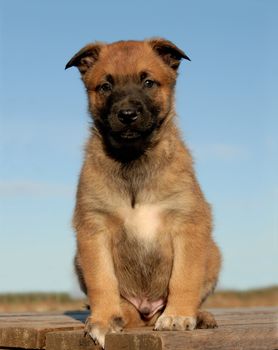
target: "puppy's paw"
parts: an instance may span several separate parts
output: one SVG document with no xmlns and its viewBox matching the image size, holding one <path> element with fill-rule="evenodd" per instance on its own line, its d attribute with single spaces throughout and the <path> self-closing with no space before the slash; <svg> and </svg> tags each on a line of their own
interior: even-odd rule
<svg viewBox="0 0 278 350">
<path fill-rule="evenodd" d="M 85 328 L 85 332 L 86 336 L 88 334 L 93 340 L 96 345 L 100 345 L 104 350 L 105 340 L 105 336 L 108 332 L 108 329 L 104 327 L 102 327 L 98 324 L 94 323 L 92 323 L 87 320 L 86 323 Z"/>
<path fill-rule="evenodd" d="M 155 324 L 154 330 L 158 330 L 162 331 L 169 330 L 193 330 L 196 326 L 196 317 L 190 316 L 174 316 L 164 315 L 162 314 L 158 319 Z"/>
<path fill-rule="evenodd" d="M 87 333 L 93 340 L 96 345 L 100 345 L 104 350 L 105 342 L 105 338 L 106 334 L 111 333 L 115 333 L 120 332 L 123 330 L 124 322 L 123 318 L 119 316 L 112 317 L 110 321 L 106 322 L 95 320 L 93 316 L 91 316 L 87 318 L 84 331 L 86 336 Z"/>
<path fill-rule="evenodd" d="M 217 328 L 218 326 L 216 321 L 214 317 L 210 312 L 204 311 L 199 311 L 197 315 L 197 324 L 196 328 L 206 329 L 211 328 Z"/>
</svg>

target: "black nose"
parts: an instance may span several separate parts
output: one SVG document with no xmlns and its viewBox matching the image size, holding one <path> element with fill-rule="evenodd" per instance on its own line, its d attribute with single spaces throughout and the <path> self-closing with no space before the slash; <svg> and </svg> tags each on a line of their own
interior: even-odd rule
<svg viewBox="0 0 278 350">
<path fill-rule="evenodd" d="M 118 119 L 119 119 L 121 123 L 126 124 L 130 124 L 134 122 L 138 117 L 138 112 L 134 109 L 121 109 L 118 113 Z"/>
</svg>

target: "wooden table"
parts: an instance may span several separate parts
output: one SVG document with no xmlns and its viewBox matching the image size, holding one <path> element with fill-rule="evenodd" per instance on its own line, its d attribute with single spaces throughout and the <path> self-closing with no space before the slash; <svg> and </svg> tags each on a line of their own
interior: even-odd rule
<svg viewBox="0 0 278 350">
<path fill-rule="evenodd" d="M 253 308 L 219 309 L 212 310 L 218 322 L 219 327 L 215 329 L 187 331 L 159 332 L 154 331 L 150 328 L 143 328 L 129 329 L 117 334 L 111 334 L 106 337 L 106 350 L 171 350 L 183 350 L 208 349 L 212 350 L 225 349 L 256 349 L 261 350 L 265 349 L 278 350 L 278 307 L 276 308 Z M 84 337 L 83 330 L 87 312 L 74 311 L 62 313 L 44 313 L 0 314 L 0 349 L 35 349 L 58 350 L 93 350 L 99 349 L 89 337 Z"/>
</svg>

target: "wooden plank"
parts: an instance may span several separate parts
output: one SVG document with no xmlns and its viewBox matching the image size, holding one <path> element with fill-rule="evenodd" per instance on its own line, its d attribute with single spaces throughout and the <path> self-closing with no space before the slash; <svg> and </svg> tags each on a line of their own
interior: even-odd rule
<svg viewBox="0 0 278 350">
<path fill-rule="evenodd" d="M 106 341 L 105 350 L 135 350 L 139 349 L 146 350 L 159 350 L 163 349 L 159 333 L 161 332 L 155 332 L 150 327 L 146 328 L 134 329 L 120 333 L 118 338 L 110 335 L 106 336 Z M 61 331 L 63 332 L 56 332 L 47 334 L 46 343 L 46 350 L 100 350 L 101 348 L 95 345 L 89 336 L 84 337 L 84 333 L 81 331 L 71 331 L 67 332 Z"/>
<path fill-rule="evenodd" d="M 278 317 L 278 308 L 273 307 L 271 308 L 248 308 L 226 309 L 212 309 L 210 310 L 215 316 L 218 322 L 222 326 L 227 325 L 262 324 L 277 323 Z"/>
<path fill-rule="evenodd" d="M 45 346 L 46 334 L 53 331 L 81 329 L 85 326 L 83 323 L 89 313 L 85 312 L 83 313 L 79 312 L 69 312 L 64 314 L 52 313 L 43 314 L 39 313 L 9 314 L 0 315 L 0 346 L 5 347 L 29 349 L 43 349 Z"/>
<path fill-rule="evenodd" d="M 128 329 L 119 334 L 111 334 L 106 337 L 106 350 L 119 350 L 123 349 L 134 350 L 168 350 L 173 349 L 177 350 L 224 349 L 278 349 L 278 308 L 266 308 L 246 309 L 218 309 L 212 310 L 219 324 L 219 329 L 203 330 L 197 330 L 190 332 L 155 332 L 150 328 Z M 0 316 L 0 347 L 22 348 L 27 349 L 66 350 L 94 350 L 98 349 L 89 337 L 84 337 L 83 328 L 88 312 L 70 312 L 61 315 L 57 313 L 37 314 L 26 313 L 21 315 L 13 314 L 7 314 Z"/>
<path fill-rule="evenodd" d="M 118 334 L 111 334 L 106 337 L 106 350 L 187 350 L 201 350 L 206 349 L 215 350 L 226 349 L 230 350 L 239 349 L 261 350 L 278 349 L 278 309 L 272 308 L 259 309 L 213 310 L 219 324 L 219 328 L 206 330 L 197 330 L 190 332 L 156 332 L 149 328 L 128 329 Z M 47 335 L 46 350 L 89 350 L 98 349 L 89 338 L 84 338 L 83 331 L 72 331 L 68 332 L 50 333 Z"/>
<path fill-rule="evenodd" d="M 249 326 L 228 327 L 211 330 L 197 330 L 190 332 L 161 332 L 154 334 L 156 332 L 146 333 L 143 336 L 146 343 L 151 344 L 151 342 L 156 343 L 156 350 L 204 350 L 208 349 L 212 350 L 221 350 L 225 349 L 232 350 L 237 349 L 260 350 L 273 350 L 278 348 L 277 331 L 277 326 L 273 325 L 261 326 L 255 325 Z M 107 350 L 117 350 L 122 349 L 137 350 L 146 349 L 140 345 L 140 341 L 143 335 L 139 333 L 128 333 L 126 334 L 112 334 L 107 336 L 106 343 Z M 152 349 L 151 345 L 148 349 Z"/>
<path fill-rule="evenodd" d="M 159 350 L 163 349 L 160 336 L 160 332 L 155 332 L 150 328 L 143 328 L 141 329 L 134 329 L 123 332 L 115 336 L 111 334 L 106 337 L 106 343 L 105 350 L 142 350 Z M 62 331 L 60 332 L 56 332 L 48 333 L 46 337 L 46 350 L 100 350 L 101 348 L 95 345 L 89 336 L 84 337 L 83 331 Z M 170 337 L 172 336 L 171 332 L 167 332 L 170 333 Z"/>
<path fill-rule="evenodd" d="M 91 338 L 88 336 L 84 336 L 83 330 L 81 331 L 65 331 L 48 333 L 46 337 L 46 349 L 55 350 L 72 350 L 70 349 L 79 350 L 100 350 L 101 348 L 95 345 Z"/>
<path fill-rule="evenodd" d="M 224 350 L 246 349 L 255 350 L 273 350 L 278 349 L 277 330 L 277 326 L 273 325 L 262 326 L 258 325 L 246 326 L 241 326 L 234 328 L 225 327 L 212 330 L 197 330 L 190 332 L 156 332 L 149 328 L 139 329 L 134 329 L 130 331 L 125 331 L 119 334 L 111 334 L 106 337 L 106 350 L 188 350 Z M 46 350 L 95 350 L 100 348 L 94 345 L 92 341 L 87 336 L 85 339 L 82 331 L 71 331 L 69 332 L 50 333 L 47 335 Z"/>
</svg>

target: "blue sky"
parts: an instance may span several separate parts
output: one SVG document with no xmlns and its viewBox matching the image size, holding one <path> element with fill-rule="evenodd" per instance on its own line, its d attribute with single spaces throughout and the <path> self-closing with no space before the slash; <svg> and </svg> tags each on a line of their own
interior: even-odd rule
<svg viewBox="0 0 278 350">
<path fill-rule="evenodd" d="M 74 53 L 87 43 L 96 40 L 109 42 L 124 39 L 141 39 L 154 36 L 166 37 L 180 46 L 193 61 L 181 63 L 177 92 L 177 112 L 184 137 L 195 158 L 197 174 L 209 202 L 213 205 L 215 221 L 214 235 L 225 257 L 219 287 L 241 289 L 278 284 L 277 234 L 278 230 L 278 147 L 277 143 L 278 121 L 278 75 L 277 20 L 278 2 L 274 0 L 216 1 L 157 0 L 147 1 L 73 1 L 1 0 L 0 5 L 0 255 L 0 292 L 14 291 L 77 291 L 72 268 L 75 240 L 71 225 L 75 191 L 83 155 L 83 146 L 88 133 L 89 120 L 85 92 L 76 69 L 65 71 L 64 66 Z"/>
</svg>

